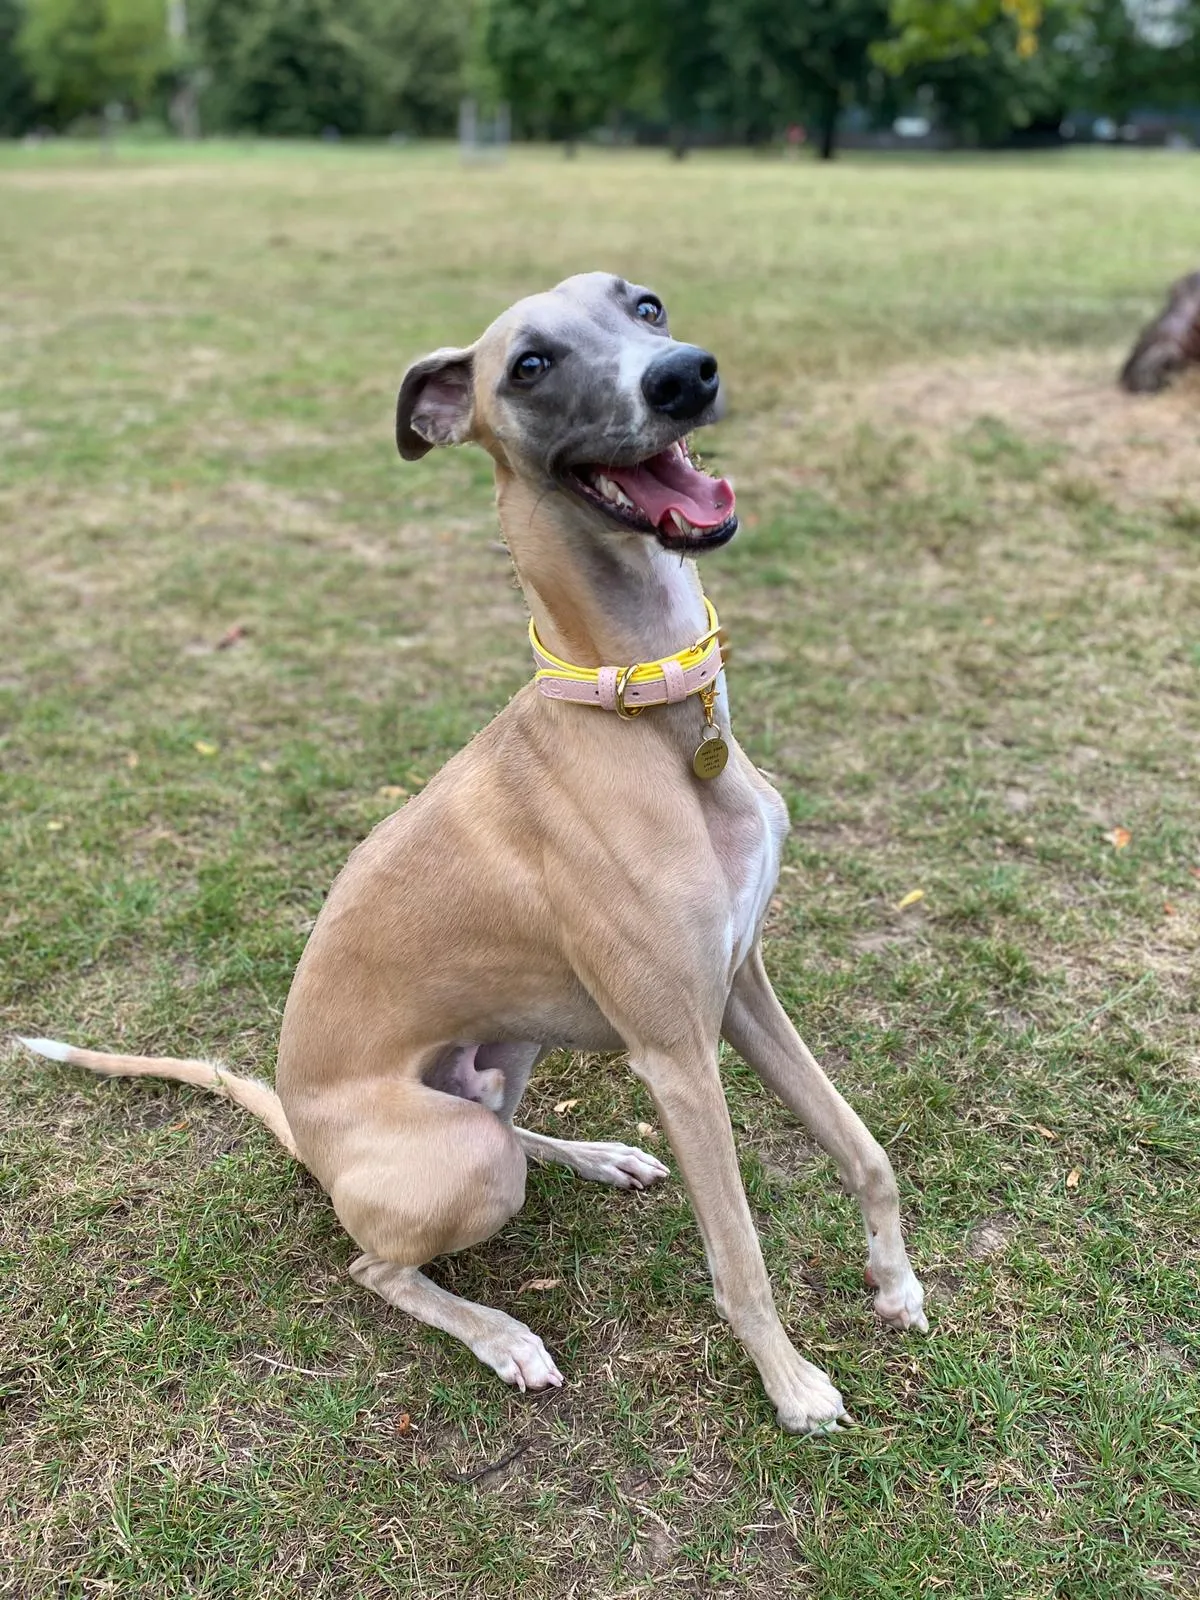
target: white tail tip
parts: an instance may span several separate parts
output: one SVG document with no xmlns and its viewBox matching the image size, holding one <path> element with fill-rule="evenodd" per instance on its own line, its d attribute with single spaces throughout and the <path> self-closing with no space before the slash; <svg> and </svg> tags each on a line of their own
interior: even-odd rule
<svg viewBox="0 0 1200 1600">
<path fill-rule="evenodd" d="M 71 1046 L 62 1042 L 47 1038 L 32 1038 L 17 1036 L 19 1042 L 35 1053 L 58 1062 L 65 1063 L 69 1061 Z"/>
</svg>

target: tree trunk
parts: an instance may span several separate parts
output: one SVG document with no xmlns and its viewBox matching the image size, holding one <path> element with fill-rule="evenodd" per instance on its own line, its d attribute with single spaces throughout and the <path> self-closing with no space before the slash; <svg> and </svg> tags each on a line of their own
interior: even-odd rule
<svg viewBox="0 0 1200 1600">
<path fill-rule="evenodd" d="M 578 144 L 577 137 L 573 134 L 566 136 L 564 143 L 564 155 L 566 159 L 573 159 L 577 156 L 578 150 Z"/>
<path fill-rule="evenodd" d="M 685 125 L 673 123 L 670 129 L 669 141 L 672 158 L 678 161 L 684 160 L 688 152 L 689 144 L 688 130 Z"/>
<path fill-rule="evenodd" d="M 195 80 L 189 76 L 177 86 L 170 99 L 168 111 L 168 119 L 177 136 L 183 140 L 194 141 L 200 138 L 199 100 Z"/>
<path fill-rule="evenodd" d="M 838 106 L 835 104 L 827 109 L 821 120 L 820 133 L 820 149 L 819 153 L 821 161 L 829 161 L 835 158 L 836 149 Z"/>
</svg>

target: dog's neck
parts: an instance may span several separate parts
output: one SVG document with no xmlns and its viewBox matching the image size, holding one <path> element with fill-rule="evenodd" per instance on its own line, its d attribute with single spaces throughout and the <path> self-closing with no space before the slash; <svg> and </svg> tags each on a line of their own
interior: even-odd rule
<svg viewBox="0 0 1200 1600">
<path fill-rule="evenodd" d="M 581 667 L 620 666 L 659 659 L 692 644 L 708 627 L 701 586 L 694 562 L 670 554 L 652 537 L 632 532 L 598 536 L 588 525 L 586 513 L 573 507 L 561 492 L 542 493 L 504 469 L 497 468 L 497 499 L 502 529 L 541 642 L 554 654 Z"/>
</svg>

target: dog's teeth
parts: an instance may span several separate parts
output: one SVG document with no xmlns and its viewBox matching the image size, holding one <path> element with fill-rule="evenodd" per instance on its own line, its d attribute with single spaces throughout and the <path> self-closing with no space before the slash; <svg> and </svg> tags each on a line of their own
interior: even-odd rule
<svg viewBox="0 0 1200 1600">
<path fill-rule="evenodd" d="M 615 482 L 605 475 L 597 474 L 593 481 L 593 487 L 604 498 L 614 504 L 629 509 L 633 509 L 633 502 Z"/>
<path fill-rule="evenodd" d="M 672 509 L 669 514 L 676 526 L 679 532 L 684 535 L 691 535 L 696 531 L 694 527 L 690 522 L 686 520 L 678 510 Z"/>
</svg>

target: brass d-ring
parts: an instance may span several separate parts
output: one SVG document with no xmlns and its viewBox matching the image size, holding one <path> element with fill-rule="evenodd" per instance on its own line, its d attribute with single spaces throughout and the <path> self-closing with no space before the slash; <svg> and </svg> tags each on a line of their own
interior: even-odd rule
<svg viewBox="0 0 1200 1600">
<path fill-rule="evenodd" d="M 641 714 L 644 707 L 626 708 L 624 696 L 638 665 L 634 664 L 621 669 L 618 674 L 615 687 L 615 708 L 619 716 L 630 720 Z"/>
</svg>

